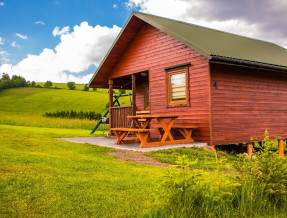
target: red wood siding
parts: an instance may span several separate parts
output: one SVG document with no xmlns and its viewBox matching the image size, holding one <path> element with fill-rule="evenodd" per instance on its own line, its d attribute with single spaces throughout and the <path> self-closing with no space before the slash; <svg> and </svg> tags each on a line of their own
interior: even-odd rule
<svg viewBox="0 0 287 218">
<path fill-rule="evenodd" d="M 211 65 L 212 123 L 213 141 L 215 145 L 237 143 L 250 141 L 250 137 L 257 137 L 260 141 L 263 137 L 266 128 L 272 136 L 280 136 L 287 139 L 287 74 L 274 71 L 269 71 L 259 70 L 254 68 L 252 69 L 241 67 L 215 64 Z M 218 88 L 213 87 L 215 80 Z"/>
<path fill-rule="evenodd" d="M 183 116 L 177 120 L 177 124 L 184 125 L 192 125 L 197 124 L 200 128 L 195 133 L 195 140 L 209 143 L 210 137 L 209 96 L 209 68 L 207 58 L 171 37 L 151 26 L 146 23 L 141 29 L 135 38 L 118 61 L 108 78 L 114 78 L 149 70 L 150 96 L 150 108 L 151 114 L 182 114 Z M 189 83 L 190 107 L 167 108 L 166 83 L 166 73 L 164 68 L 175 65 L 186 63 L 191 62 L 189 69 Z M 138 110 L 142 110 L 143 104 L 143 97 L 139 88 L 137 99 Z M 156 124 L 152 122 L 152 128 L 156 128 Z M 138 77 L 136 82 L 139 82 Z"/>
</svg>

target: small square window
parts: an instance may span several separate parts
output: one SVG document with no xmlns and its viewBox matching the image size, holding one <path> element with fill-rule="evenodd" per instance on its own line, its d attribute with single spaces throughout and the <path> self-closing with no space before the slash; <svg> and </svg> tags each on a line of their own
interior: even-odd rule
<svg viewBox="0 0 287 218">
<path fill-rule="evenodd" d="M 180 67 L 174 68 L 167 70 L 167 88 L 168 106 L 188 106 L 188 66 L 183 66 L 185 67 Z"/>
</svg>

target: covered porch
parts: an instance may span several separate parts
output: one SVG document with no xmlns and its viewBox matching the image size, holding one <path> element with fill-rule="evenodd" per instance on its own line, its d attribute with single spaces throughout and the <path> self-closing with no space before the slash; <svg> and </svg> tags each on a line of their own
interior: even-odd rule
<svg viewBox="0 0 287 218">
<path fill-rule="evenodd" d="M 138 114 L 143 114 L 147 115 L 150 114 L 150 110 L 149 83 L 149 79 L 148 70 L 143 72 L 137 73 L 122 77 L 109 79 L 108 81 L 109 95 L 109 125 L 110 129 L 109 136 L 113 135 L 112 134 L 111 128 L 133 128 L 132 120 L 127 117 L 130 116 L 134 116 Z M 120 89 L 131 90 L 131 106 L 118 106 L 113 104 L 114 100 L 113 93 L 115 89 Z"/>
</svg>

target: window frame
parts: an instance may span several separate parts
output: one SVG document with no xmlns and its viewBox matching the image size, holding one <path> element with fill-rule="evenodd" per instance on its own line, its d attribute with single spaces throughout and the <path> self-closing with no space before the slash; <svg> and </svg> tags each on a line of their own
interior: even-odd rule
<svg viewBox="0 0 287 218">
<path fill-rule="evenodd" d="M 167 107 L 185 107 L 189 106 L 189 66 L 190 64 L 188 62 L 187 64 L 181 65 L 179 65 L 172 67 L 165 68 L 166 74 L 166 82 L 167 100 Z M 185 100 L 181 100 L 173 101 L 171 98 L 171 76 L 176 74 L 180 74 L 181 73 L 185 73 L 185 86 L 186 98 Z"/>
</svg>

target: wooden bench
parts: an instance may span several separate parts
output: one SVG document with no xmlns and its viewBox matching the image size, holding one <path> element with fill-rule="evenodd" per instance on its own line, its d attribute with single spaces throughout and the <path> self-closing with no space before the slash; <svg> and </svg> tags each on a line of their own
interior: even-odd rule
<svg viewBox="0 0 287 218">
<path fill-rule="evenodd" d="M 131 143 L 135 143 L 140 141 L 141 143 L 141 145 L 140 146 L 144 144 L 147 144 L 147 140 L 150 132 L 154 130 L 150 129 L 147 129 L 131 128 L 111 128 L 112 131 L 114 131 L 117 137 L 117 140 L 115 144 L 122 144 Z M 132 132 L 136 134 L 137 138 L 136 140 L 124 140 L 125 136 L 130 132 Z"/>
<path fill-rule="evenodd" d="M 190 143 L 194 142 L 194 140 L 192 136 L 193 129 L 194 130 L 198 128 L 198 126 L 175 126 L 171 127 L 172 132 L 173 131 L 177 131 L 184 137 L 184 143 Z M 161 128 L 159 128 L 159 131 L 162 136 L 163 133 L 163 129 Z M 183 141 L 183 140 L 179 140 L 182 141 Z"/>
<path fill-rule="evenodd" d="M 187 142 L 185 143 L 189 143 L 194 142 L 194 140 L 192 136 L 193 129 L 194 130 L 198 128 L 198 126 L 174 126 L 173 125 L 172 130 L 176 130 L 184 137 Z"/>
</svg>

